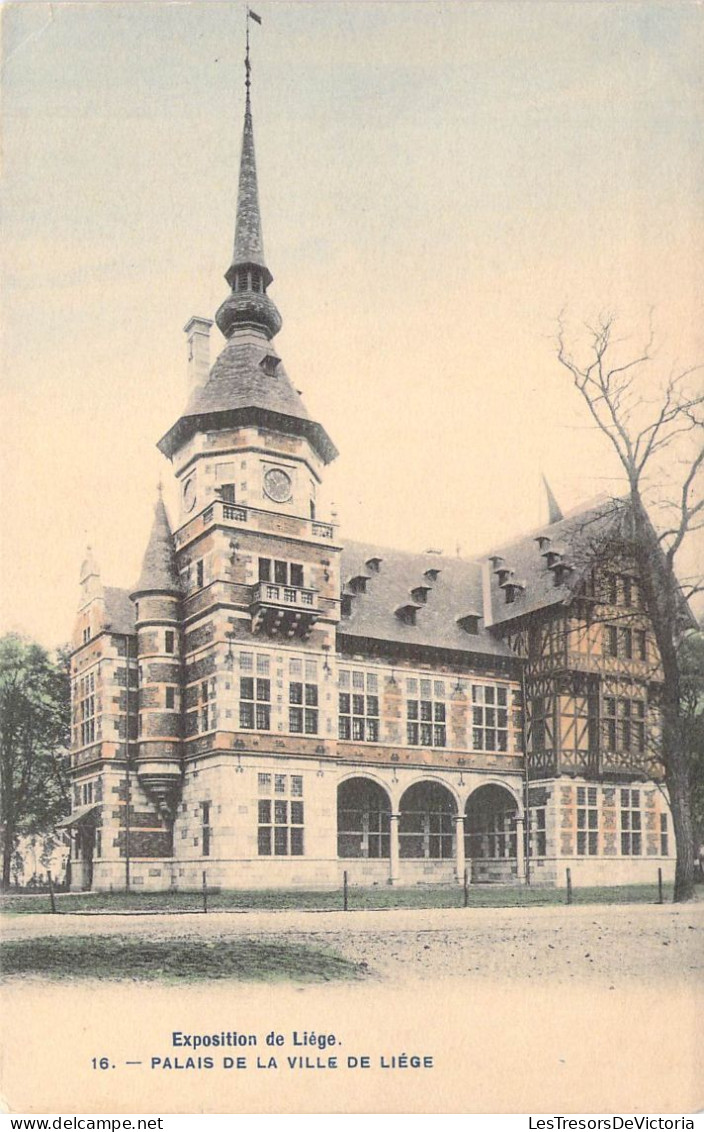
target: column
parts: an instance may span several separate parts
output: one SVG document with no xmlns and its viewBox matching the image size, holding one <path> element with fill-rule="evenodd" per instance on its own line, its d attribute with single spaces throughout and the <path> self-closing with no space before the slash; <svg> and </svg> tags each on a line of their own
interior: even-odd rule
<svg viewBox="0 0 704 1132">
<path fill-rule="evenodd" d="M 455 841 L 456 863 L 456 875 L 458 883 L 463 884 L 465 865 L 464 823 L 464 815 L 460 814 L 456 814 L 454 818 L 455 824 Z"/>
<path fill-rule="evenodd" d="M 516 827 L 517 865 L 517 876 L 520 881 L 525 882 L 526 876 L 525 853 L 524 830 L 525 825 L 524 820 L 524 815 L 516 815 Z"/>
<path fill-rule="evenodd" d="M 399 819 L 400 815 L 397 813 L 390 813 L 390 874 L 389 879 L 391 885 L 397 884 L 400 878 L 399 867 Z"/>
</svg>

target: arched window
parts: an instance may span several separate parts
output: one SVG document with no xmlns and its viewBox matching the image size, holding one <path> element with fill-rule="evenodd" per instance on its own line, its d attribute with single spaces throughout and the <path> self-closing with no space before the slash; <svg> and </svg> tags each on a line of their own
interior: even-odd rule
<svg viewBox="0 0 704 1132">
<path fill-rule="evenodd" d="M 390 801 L 384 789 L 371 780 L 359 777 L 345 781 L 338 788 L 338 856 L 342 858 L 390 858 Z"/>
<path fill-rule="evenodd" d="M 409 788 L 402 797 L 400 805 L 399 834 L 399 855 L 404 858 L 451 859 L 454 855 L 454 848 L 456 803 L 449 790 L 437 782 L 421 782 Z"/>
</svg>

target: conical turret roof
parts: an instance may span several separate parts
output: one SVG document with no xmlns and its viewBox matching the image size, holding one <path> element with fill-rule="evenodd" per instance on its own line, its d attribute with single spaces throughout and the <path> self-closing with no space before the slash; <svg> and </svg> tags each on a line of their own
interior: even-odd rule
<svg viewBox="0 0 704 1132">
<path fill-rule="evenodd" d="M 147 592 L 163 592 L 175 594 L 180 593 L 180 583 L 176 563 L 173 538 L 164 502 L 160 494 L 155 507 L 154 519 L 138 582 L 132 593 L 132 597 Z"/>
</svg>

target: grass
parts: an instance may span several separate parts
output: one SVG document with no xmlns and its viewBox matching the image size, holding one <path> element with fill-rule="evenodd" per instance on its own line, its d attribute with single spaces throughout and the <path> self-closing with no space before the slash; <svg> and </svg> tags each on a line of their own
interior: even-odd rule
<svg viewBox="0 0 704 1132">
<path fill-rule="evenodd" d="M 21 975 L 37 975 L 53 979 L 82 978 L 178 981 L 193 981 L 203 979 L 231 979 L 245 981 L 322 983 L 337 980 L 354 980 L 364 977 L 366 969 L 326 949 L 302 945 L 247 939 L 232 941 L 200 941 L 189 938 L 175 938 L 162 941 L 138 939 L 124 935 L 104 936 L 41 937 L 4 943 L 2 951 L 2 976 Z"/>
<path fill-rule="evenodd" d="M 56 894 L 57 910 L 62 913 L 97 912 L 105 913 L 136 912 L 202 912 L 202 895 L 198 892 L 168 892 L 152 893 L 123 892 L 75 894 Z M 298 910 L 329 911 L 342 909 L 342 891 L 338 890 L 247 890 L 214 892 L 208 896 L 209 911 Z M 453 908 L 464 904 L 461 886 L 428 885 L 409 887 L 349 887 L 349 910 Z M 469 888 L 469 907 L 522 907 L 565 904 L 565 889 L 476 885 Z M 658 899 L 657 884 L 614 887 L 574 888 L 574 904 L 597 904 L 656 903 Z M 44 894 L 8 895 L 0 897 L 0 910 L 11 913 L 46 913 L 50 911 L 50 897 Z M 672 885 L 664 885 L 663 900 L 669 903 L 672 898 Z"/>
</svg>

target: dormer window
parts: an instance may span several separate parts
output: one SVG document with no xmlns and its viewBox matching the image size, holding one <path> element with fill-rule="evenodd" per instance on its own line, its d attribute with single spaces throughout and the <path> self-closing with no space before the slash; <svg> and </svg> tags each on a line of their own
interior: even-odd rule
<svg viewBox="0 0 704 1132">
<path fill-rule="evenodd" d="M 270 353 L 261 358 L 260 367 L 267 376 L 272 377 L 276 376 L 278 367 L 280 363 L 280 359 L 275 355 Z"/>
<path fill-rule="evenodd" d="M 352 578 L 348 581 L 348 588 L 355 594 L 362 594 L 367 592 L 367 578 L 361 575 L 359 575 Z"/>
<path fill-rule="evenodd" d="M 550 537 L 545 535 L 539 535 L 535 540 L 538 544 L 538 548 L 541 555 L 546 549 L 549 545 L 551 541 Z"/>
<path fill-rule="evenodd" d="M 499 568 L 504 562 L 503 556 L 497 555 L 492 555 L 489 560 L 491 564 L 494 571 L 497 572 Z"/>
<path fill-rule="evenodd" d="M 415 626 L 417 610 L 415 606 L 408 604 L 399 607 L 395 611 L 396 617 L 405 624 Z"/>
<path fill-rule="evenodd" d="M 365 564 L 369 570 L 375 573 L 380 573 L 381 564 L 383 560 L 379 557 L 373 557 L 368 559 Z"/>
<path fill-rule="evenodd" d="M 522 583 L 512 580 L 504 583 L 500 583 L 504 591 L 506 604 L 511 604 L 515 601 L 517 594 L 523 591 L 525 587 Z"/>
<path fill-rule="evenodd" d="M 480 614 L 472 612 L 458 618 L 457 623 L 461 629 L 470 635 L 477 635 L 479 631 L 479 626 Z"/>
<path fill-rule="evenodd" d="M 426 604 L 427 600 L 427 596 L 431 588 L 427 586 L 420 586 L 415 588 L 411 591 L 411 595 L 414 601 L 419 604 Z"/>
<path fill-rule="evenodd" d="M 507 585 L 510 577 L 513 572 L 511 568 L 506 566 L 503 566 L 495 570 L 498 578 L 498 583 L 501 588 Z"/>
<path fill-rule="evenodd" d="M 436 568 L 429 568 L 424 571 L 424 576 L 431 582 L 435 582 L 440 574 L 440 570 Z"/>
<path fill-rule="evenodd" d="M 558 586 L 564 583 L 574 568 L 570 564 L 563 562 L 558 562 L 552 567 L 554 579 L 554 584 Z"/>
</svg>

